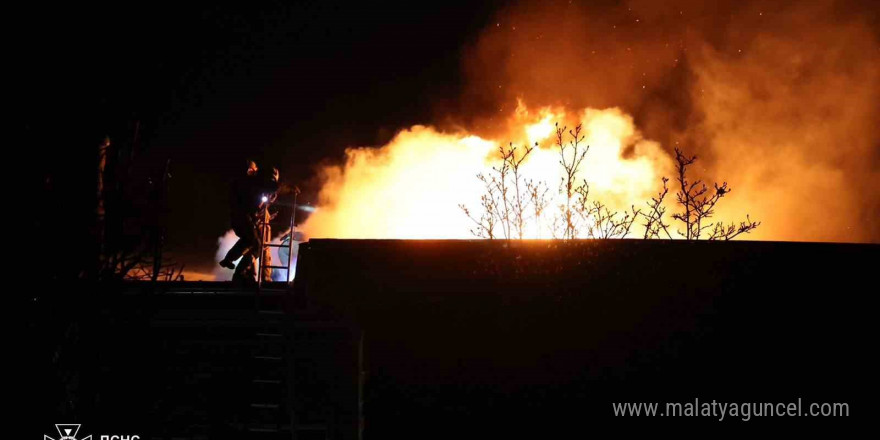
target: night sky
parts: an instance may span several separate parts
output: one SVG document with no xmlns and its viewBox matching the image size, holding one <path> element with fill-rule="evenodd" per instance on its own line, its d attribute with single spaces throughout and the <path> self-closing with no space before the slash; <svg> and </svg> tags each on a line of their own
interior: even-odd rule
<svg viewBox="0 0 880 440">
<path fill-rule="evenodd" d="M 280 168 L 284 181 L 298 183 L 304 190 L 304 198 L 313 200 L 318 188 L 311 182 L 317 162 L 340 159 L 345 146 L 382 144 L 401 126 L 430 122 L 434 116 L 454 107 L 462 85 L 460 62 L 461 52 L 488 21 L 497 4 L 450 1 L 426 7 L 411 2 L 374 4 L 323 1 L 310 3 L 277 2 L 273 4 L 234 3 L 195 7 L 180 2 L 65 6 L 48 14 L 38 6 L 20 12 L 24 25 L 21 30 L 22 89 L 24 105 L 20 112 L 26 164 L 34 163 L 39 172 L 26 174 L 29 183 L 44 190 L 35 223 L 42 232 L 58 228 L 51 216 L 61 214 L 65 226 L 62 235 L 70 250 L 88 246 L 93 209 L 97 144 L 108 134 L 114 144 L 131 145 L 136 125 L 139 133 L 134 148 L 137 172 L 142 178 L 161 169 L 166 158 L 171 160 L 167 249 L 192 269 L 210 269 L 217 238 L 228 229 L 227 193 L 229 181 L 242 172 L 245 158 Z"/>
</svg>

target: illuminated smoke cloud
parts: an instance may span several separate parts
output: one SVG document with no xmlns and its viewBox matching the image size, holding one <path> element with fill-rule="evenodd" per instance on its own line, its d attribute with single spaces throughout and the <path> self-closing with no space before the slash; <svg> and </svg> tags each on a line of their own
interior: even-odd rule
<svg viewBox="0 0 880 440">
<path fill-rule="evenodd" d="M 880 49 L 875 6 L 869 2 L 687 1 L 657 2 L 644 0 L 625 2 L 522 2 L 501 11 L 463 58 L 470 86 L 463 100 L 467 124 L 489 133 L 520 98 L 532 106 L 561 105 L 572 108 L 617 106 L 629 114 L 646 137 L 662 143 L 666 152 L 677 146 L 701 157 L 697 171 L 709 178 L 729 181 L 734 190 L 720 207 L 718 217 L 733 220 L 747 212 L 764 223 L 749 239 L 855 241 L 879 241 L 880 178 L 880 133 L 874 127 L 880 118 Z"/>
<path fill-rule="evenodd" d="M 545 1 L 519 3 L 502 9 L 473 44 L 464 49 L 462 63 L 467 82 L 458 114 L 437 115 L 438 125 L 405 128 L 385 146 L 348 149 L 345 164 L 321 168 L 320 208 L 304 226 L 310 237 L 367 238 L 469 238 L 470 221 L 456 208 L 461 203 L 475 208 L 483 188 L 474 176 L 493 165 L 498 145 L 538 141 L 542 145 L 526 166 L 530 178 L 545 180 L 555 193 L 559 174 L 548 137 L 555 121 L 569 126 L 584 122 L 591 146 L 583 174 L 594 190 L 593 195 L 616 208 L 642 205 L 660 184 L 660 175 L 672 177 L 670 153 L 675 146 L 701 157 L 693 172 L 710 181 L 728 181 L 734 190 L 719 206 L 716 220 L 739 221 L 747 214 L 763 223 L 748 239 L 842 241 L 880 241 L 876 218 L 880 210 L 878 118 L 880 96 L 880 49 L 877 29 L 864 7 L 854 2 L 755 2 L 741 1 L 601 2 L 597 5 Z"/>
</svg>

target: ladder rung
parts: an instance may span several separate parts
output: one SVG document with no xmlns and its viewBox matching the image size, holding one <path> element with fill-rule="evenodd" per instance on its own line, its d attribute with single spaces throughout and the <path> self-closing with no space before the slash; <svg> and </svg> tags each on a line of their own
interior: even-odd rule
<svg viewBox="0 0 880 440">
<path fill-rule="evenodd" d="M 254 379 L 253 382 L 256 383 L 275 384 L 279 384 L 282 382 L 279 380 L 257 379 Z"/>
<path fill-rule="evenodd" d="M 271 243 L 263 245 L 265 247 L 289 247 L 289 244 L 275 243 Z"/>
<path fill-rule="evenodd" d="M 326 425 L 320 424 L 300 424 L 302 425 L 297 425 L 295 429 L 298 431 L 326 431 L 327 429 Z"/>
<path fill-rule="evenodd" d="M 279 432 L 279 430 L 275 428 L 249 428 L 248 431 L 252 432 L 271 433 L 275 433 Z"/>
<path fill-rule="evenodd" d="M 267 266 L 263 266 L 263 268 L 282 269 L 287 270 L 290 269 L 286 266 L 279 266 L 273 265 L 269 265 Z"/>
</svg>

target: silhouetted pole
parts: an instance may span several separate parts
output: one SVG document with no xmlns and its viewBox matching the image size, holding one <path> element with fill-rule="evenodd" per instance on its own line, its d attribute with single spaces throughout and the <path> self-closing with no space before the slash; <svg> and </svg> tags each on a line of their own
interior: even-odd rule
<svg viewBox="0 0 880 440">
<path fill-rule="evenodd" d="M 105 251 L 105 226 L 106 214 L 104 202 L 104 176 L 109 148 L 111 144 L 109 136 L 105 136 L 104 140 L 98 145 L 98 160 L 97 177 L 96 196 L 97 200 L 96 209 L 96 238 L 98 242 L 95 264 L 99 276 L 102 268 Z"/>
<path fill-rule="evenodd" d="M 288 284 L 292 283 L 291 270 L 291 266 L 293 250 L 293 246 L 295 235 L 295 218 L 297 210 L 297 201 L 298 191 L 294 191 L 294 197 L 292 210 L 291 214 L 290 225 L 290 231 L 289 242 L 288 244 L 289 248 L 287 266 L 287 272 Z"/>
</svg>

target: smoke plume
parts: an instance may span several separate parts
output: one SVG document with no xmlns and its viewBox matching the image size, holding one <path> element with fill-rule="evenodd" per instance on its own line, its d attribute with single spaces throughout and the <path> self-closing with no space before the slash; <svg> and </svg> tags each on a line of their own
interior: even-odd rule
<svg viewBox="0 0 880 440">
<path fill-rule="evenodd" d="M 502 109 L 521 99 L 533 106 L 562 105 L 573 108 L 618 106 L 633 116 L 637 126 L 647 137 L 661 142 L 667 151 L 677 146 L 700 156 L 704 177 L 729 181 L 735 191 L 720 205 L 719 216 L 725 218 L 748 212 L 764 222 L 751 238 L 778 240 L 879 241 L 880 187 L 878 183 L 880 158 L 880 132 L 874 129 L 880 109 L 880 57 L 876 4 L 851 2 L 684 1 L 656 2 L 641 0 L 621 3 L 524 2 L 501 12 L 463 59 L 471 86 L 463 102 L 479 102 L 482 109 Z M 481 119 L 479 126 L 493 126 Z"/>
<path fill-rule="evenodd" d="M 456 209 L 457 203 L 474 204 L 480 192 L 473 176 L 491 164 L 498 144 L 537 142 L 548 152 L 547 136 L 532 139 L 534 131 L 550 122 L 593 122 L 601 116 L 607 120 L 591 129 L 591 135 L 623 130 L 592 145 L 584 178 L 594 184 L 603 174 L 614 176 L 602 194 L 618 205 L 641 204 L 656 189 L 661 175 L 670 176 L 670 152 L 676 147 L 701 157 L 693 171 L 709 181 L 727 181 L 734 190 L 719 206 L 717 219 L 736 222 L 747 214 L 763 223 L 749 239 L 880 242 L 880 185 L 880 134 L 874 129 L 880 110 L 880 52 L 876 6 L 859 2 L 678 1 L 656 2 L 640 0 L 624 2 L 523 2 L 501 9 L 477 39 L 462 51 L 462 69 L 467 81 L 458 114 L 437 116 L 442 128 L 418 126 L 403 130 L 383 148 L 350 148 L 345 165 L 321 169 L 324 180 L 319 209 L 304 226 L 311 237 L 410 238 L 467 236 L 467 219 Z M 556 173 L 542 177 L 555 190 Z M 533 163 L 532 172 L 547 171 Z"/>
</svg>

